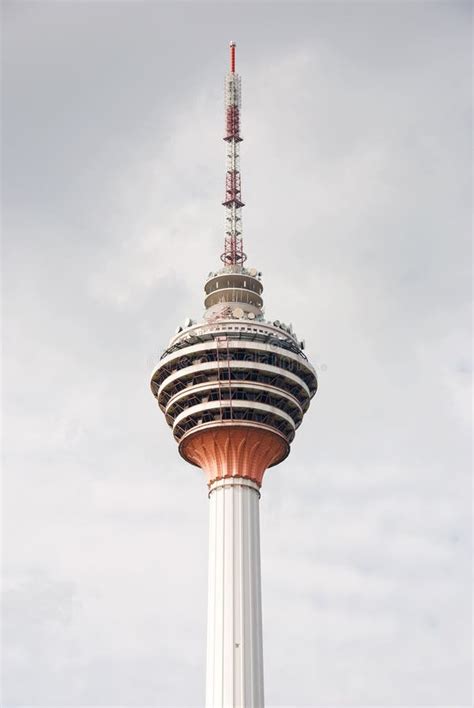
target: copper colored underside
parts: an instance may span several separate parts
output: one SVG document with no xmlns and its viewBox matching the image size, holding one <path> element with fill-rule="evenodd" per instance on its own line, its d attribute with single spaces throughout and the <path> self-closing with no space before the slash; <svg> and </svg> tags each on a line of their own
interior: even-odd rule
<svg viewBox="0 0 474 708">
<path fill-rule="evenodd" d="M 188 461 L 200 467 L 206 472 L 209 484 L 219 479 L 233 477 L 241 477 L 252 480 L 260 486 L 266 468 L 283 460 L 288 452 L 288 445 L 282 437 L 270 431 L 251 427 L 224 426 L 199 431 L 184 439 L 180 446 L 180 453 Z"/>
</svg>

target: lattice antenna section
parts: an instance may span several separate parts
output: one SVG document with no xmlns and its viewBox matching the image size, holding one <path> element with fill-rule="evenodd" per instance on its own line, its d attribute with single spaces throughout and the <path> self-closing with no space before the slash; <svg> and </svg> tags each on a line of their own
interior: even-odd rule
<svg viewBox="0 0 474 708">
<path fill-rule="evenodd" d="M 224 205 L 226 209 L 226 225 L 225 248 L 221 258 L 225 265 L 242 265 L 247 258 L 243 250 L 241 209 L 244 205 L 241 196 L 241 183 L 239 145 L 242 140 L 240 133 L 241 96 L 241 77 L 235 73 L 235 42 L 230 42 L 230 71 L 225 80 L 225 122 L 226 134 L 224 138 L 227 144 L 226 159 L 226 187 Z"/>
</svg>

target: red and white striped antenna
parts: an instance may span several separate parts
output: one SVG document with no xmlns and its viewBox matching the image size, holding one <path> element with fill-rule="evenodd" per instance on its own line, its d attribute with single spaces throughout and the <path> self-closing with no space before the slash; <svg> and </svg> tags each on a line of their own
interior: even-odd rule
<svg viewBox="0 0 474 708">
<path fill-rule="evenodd" d="M 242 140 L 240 133 L 241 92 L 241 80 L 239 75 L 235 73 L 235 56 L 236 42 L 230 42 L 230 71 L 225 78 L 225 125 L 226 133 L 224 139 L 227 143 L 226 160 L 226 187 L 224 205 L 226 209 L 226 224 L 225 247 L 221 259 L 226 266 L 242 265 L 247 258 L 243 250 L 241 208 L 244 204 L 241 198 L 241 185 L 239 144 Z"/>
</svg>

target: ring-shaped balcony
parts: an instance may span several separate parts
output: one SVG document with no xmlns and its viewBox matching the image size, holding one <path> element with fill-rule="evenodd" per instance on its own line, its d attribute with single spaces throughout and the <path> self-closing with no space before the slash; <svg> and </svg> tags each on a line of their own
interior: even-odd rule
<svg viewBox="0 0 474 708">
<path fill-rule="evenodd" d="M 259 295 L 251 290 L 236 288 L 223 288 L 218 290 L 213 291 L 206 296 L 204 303 L 206 309 L 213 307 L 215 305 L 225 303 L 239 305 L 239 304 L 250 305 L 258 309 L 263 308 L 263 300 Z"/>
<path fill-rule="evenodd" d="M 206 342 L 192 345 L 169 354 L 161 360 L 152 377 L 152 389 L 154 383 L 161 384 L 163 380 L 175 372 L 199 362 L 208 363 L 219 360 L 222 365 L 227 365 L 227 361 L 246 361 L 245 357 L 251 354 L 255 355 L 255 364 L 267 364 L 264 358 L 273 358 L 274 362 L 270 361 L 267 365 L 276 365 L 278 369 L 287 371 L 290 366 L 296 369 L 298 377 L 306 383 L 312 395 L 317 391 L 317 378 L 314 370 L 307 360 L 290 351 L 284 350 L 271 344 L 254 341 L 244 341 L 228 339 L 224 342 L 216 342 L 216 346 L 211 346 Z M 233 354 L 230 359 L 220 356 Z"/>
<path fill-rule="evenodd" d="M 173 427 L 173 435 L 178 442 L 183 435 L 191 430 L 199 429 L 201 424 L 212 423 L 218 425 L 222 423 L 238 425 L 244 419 L 248 425 L 258 427 L 261 423 L 269 428 L 277 431 L 284 436 L 289 444 L 293 440 L 296 428 L 293 419 L 282 410 L 265 404 L 255 404 L 245 401 L 235 401 L 230 406 L 228 401 L 226 406 L 223 401 L 215 401 L 210 403 L 193 406 L 184 411 L 175 419 Z"/>
<path fill-rule="evenodd" d="M 174 410 L 176 406 L 180 407 L 184 410 L 186 403 L 190 398 L 211 395 L 216 392 L 231 394 L 246 392 L 254 392 L 258 394 L 273 396 L 281 398 L 291 407 L 295 409 L 296 417 L 303 417 L 304 413 L 303 409 L 296 397 L 278 387 L 258 382 L 253 382 L 230 380 L 231 381 L 215 380 L 189 387 L 179 392 L 169 400 L 164 412 L 167 417 L 174 417 Z"/>
<path fill-rule="evenodd" d="M 164 412 L 170 399 L 179 393 L 201 383 L 205 384 L 211 381 L 218 381 L 218 377 L 230 369 L 231 375 L 231 381 L 255 381 L 264 385 L 265 383 L 288 392 L 296 397 L 304 413 L 308 409 L 311 396 L 308 386 L 299 376 L 276 366 L 237 360 L 228 362 L 224 368 L 221 362 L 209 362 L 192 365 L 183 369 L 176 371 L 165 378 L 159 387 L 156 382 L 152 379 L 152 389 L 161 408 Z M 252 378 L 236 378 L 240 375 Z"/>
<path fill-rule="evenodd" d="M 172 427 L 181 414 L 197 406 L 201 405 L 205 407 L 217 403 L 223 408 L 242 408 L 246 406 L 251 407 L 261 407 L 266 405 L 279 410 L 292 418 L 296 430 L 302 422 L 303 414 L 301 407 L 292 397 L 286 397 L 284 393 L 278 390 L 272 392 L 263 390 L 259 391 L 248 389 L 241 387 L 231 389 L 227 387 L 217 386 L 209 391 L 209 396 L 200 397 L 195 395 L 191 389 L 188 397 L 181 402 L 175 403 L 168 407 L 165 415 L 167 423 Z"/>
</svg>

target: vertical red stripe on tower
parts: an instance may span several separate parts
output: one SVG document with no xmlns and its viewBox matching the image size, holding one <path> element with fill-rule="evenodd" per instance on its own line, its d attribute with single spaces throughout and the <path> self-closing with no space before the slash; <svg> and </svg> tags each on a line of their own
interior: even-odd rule
<svg viewBox="0 0 474 708">
<path fill-rule="evenodd" d="M 231 73 L 235 73 L 235 51 L 236 43 L 231 41 L 230 46 L 230 69 Z"/>
</svg>

